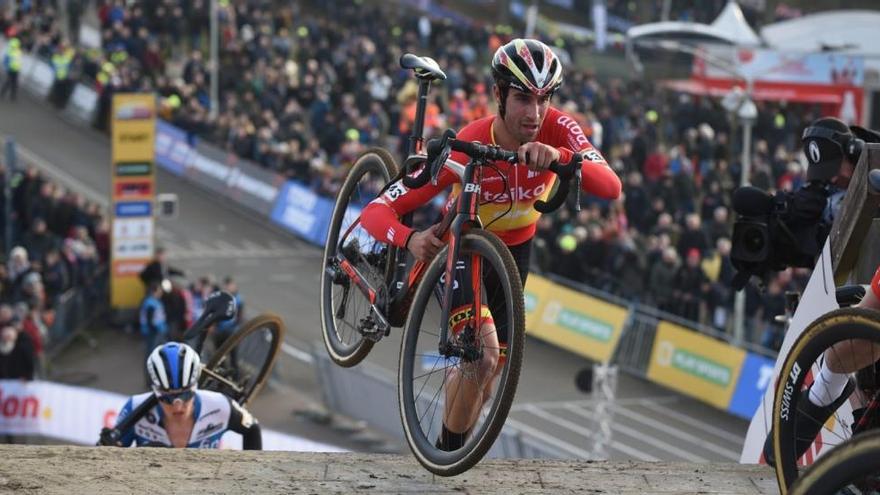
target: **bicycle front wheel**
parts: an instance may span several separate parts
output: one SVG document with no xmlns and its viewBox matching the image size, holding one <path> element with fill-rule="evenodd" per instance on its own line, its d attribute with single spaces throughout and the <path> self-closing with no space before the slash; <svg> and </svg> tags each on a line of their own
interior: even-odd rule
<svg viewBox="0 0 880 495">
<path fill-rule="evenodd" d="M 397 173 L 397 167 L 391 155 L 380 149 L 371 149 L 361 156 L 349 172 L 338 194 L 329 226 L 325 247 L 321 277 L 321 296 L 320 307 L 323 341 L 328 354 L 336 364 L 346 367 L 354 366 L 362 361 L 372 348 L 374 341 L 364 336 L 371 329 L 372 313 L 370 302 L 349 279 L 340 264 L 343 258 L 380 290 L 385 288 L 389 280 L 396 249 L 377 241 L 359 225 L 355 225 L 352 231 L 348 231 L 352 224 L 359 221 L 360 212 Z"/>
<path fill-rule="evenodd" d="M 482 230 L 473 230 L 461 238 L 459 261 L 470 264 L 470 273 L 453 281 L 456 292 L 461 284 L 471 284 L 473 295 L 479 294 L 481 303 L 490 308 L 494 326 L 486 325 L 474 330 L 467 325 L 455 337 L 450 331 L 449 340 L 472 353 L 457 357 L 444 355 L 438 352 L 439 333 L 442 325 L 441 318 L 447 247 L 432 261 L 416 291 L 407 320 L 401 345 L 398 386 L 399 407 L 407 441 L 414 455 L 426 469 L 440 476 L 454 476 L 471 468 L 489 451 L 504 425 L 516 391 L 523 358 L 525 324 L 522 285 L 516 265 L 508 249 L 496 235 Z M 458 431 L 462 431 L 462 421 L 469 433 L 458 449 L 438 448 L 438 440 L 447 418 L 459 424 Z M 450 314 L 449 322 L 456 321 L 457 314 Z M 483 311 L 471 306 L 470 311 Z"/>
<path fill-rule="evenodd" d="M 810 324 L 794 343 L 780 370 L 774 398 L 772 422 L 772 444 L 778 483 L 781 493 L 786 493 L 800 475 L 800 466 L 811 465 L 817 454 L 818 447 L 811 447 L 814 441 L 823 448 L 834 447 L 849 441 L 854 432 L 866 429 L 868 424 L 876 422 L 877 411 L 869 411 L 862 416 L 856 411 L 864 411 L 880 389 L 880 377 L 876 363 L 880 358 L 880 313 L 868 309 L 851 307 L 831 311 Z M 851 382 L 842 395 L 833 398 L 829 392 L 822 399 L 828 406 L 816 406 L 808 396 L 819 380 L 813 373 L 822 366 L 828 366 L 831 361 L 839 363 Z M 814 395 L 823 395 L 818 387 Z M 865 421 L 859 425 L 863 416 Z"/>
<path fill-rule="evenodd" d="M 863 434 L 859 434 L 851 441 L 835 449 L 823 457 L 816 463 L 796 482 L 791 491 L 792 495 L 847 495 L 880 493 L 880 431 L 874 431 Z"/>
<path fill-rule="evenodd" d="M 274 314 L 268 313 L 256 317 L 242 325 L 235 333 L 231 335 L 213 355 L 205 366 L 207 373 L 203 371 L 200 377 L 199 388 L 221 392 L 244 406 L 255 397 L 265 384 L 278 355 L 284 335 L 284 326 L 280 317 Z M 211 375 L 217 375 L 220 380 Z"/>
</svg>

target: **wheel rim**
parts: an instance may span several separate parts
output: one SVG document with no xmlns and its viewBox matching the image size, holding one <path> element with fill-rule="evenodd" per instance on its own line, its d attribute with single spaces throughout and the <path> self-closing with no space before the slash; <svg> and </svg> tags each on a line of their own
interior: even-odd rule
<svg viewBox="0 0 880 495">
<path fill-rule="evenodd" d="M 334 224 L 328 237 L 324 265 L 334 270 L 340 270 L 338 250 L 345 254 L 346 260 L 350 263 L 376 287 L 383 287 L 389 252 L 388 245 L 377 241 L 358 224 L 339 246 L 339 239 L 357 219 L 361 208 L 374 198 L 390 178 L 378 159 L 365 167 L 347 196 L 348 202 L 337 207 L 347 209 L 338 228 Z M 343 274 L 334 282 L 326 271 L 322 275 L 322 300 L 325 324 L 325 339 L 336 358 L 344 358 L 356 353 L 365 342 L 360 330 L 363 319 L 370 316 L 370 302 Z M 339 311 L 342 306 L 345 312 Z"/>
<path fill-rule="evenodd" d="M 274 362 L 282 336 L 279 324 L 274 318 L 258 317 L 247 324 L 237 333 L 229 337 L 230 346 L 224 345 L 210 361 L 208 367 L 215 373 L 239 386 L 240 390 L 236 390 L 208 375 L 202 388 L 221 392 L 242 404 L 248 403 L 263 384 Z"/>
</svg>

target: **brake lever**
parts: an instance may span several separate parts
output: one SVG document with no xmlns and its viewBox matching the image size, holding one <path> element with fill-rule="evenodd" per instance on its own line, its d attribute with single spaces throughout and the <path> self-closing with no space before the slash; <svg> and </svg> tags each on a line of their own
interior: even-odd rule
<svg viewBox="0 0 880 495">
<path fill-rule="evenodd" d="M 445 164 L 448 159 L 451 152 L 451 148 L 448 143 L 444 145 L 437 157 L 431 165 L 431 184 L 435 187 L 438 183 L 439 173 L 442 169 L 444 163 Z"/>
</svg>

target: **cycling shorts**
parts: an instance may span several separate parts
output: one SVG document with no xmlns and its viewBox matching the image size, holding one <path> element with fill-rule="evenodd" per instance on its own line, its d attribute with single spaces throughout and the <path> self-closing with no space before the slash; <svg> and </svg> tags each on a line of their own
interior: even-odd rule
<svg viewBox="0 0 880 495">
<path fill-rule="evenodd" d="M 477 332 L 474 306 L 475 302 L 472 263 L 468 260 L 460 260 L 455 268 L 450 317 L 448 324 L 452 334 L 456 335 L 468 325 Z M 500 279 L 491 266 L 484 263 L 482 267 L 482 291 L 480 315 L 481 325 L 494 324 L 497 332 L 502 358 L 506 353 L 508 338 L 507 315 Z M 509 248 L 519 271 L 523 286 L 527 277 L 531 247 L 531 240 Z M 445 289 L 445 273 L 435 292 L 439 302 Z"/>
</svg>

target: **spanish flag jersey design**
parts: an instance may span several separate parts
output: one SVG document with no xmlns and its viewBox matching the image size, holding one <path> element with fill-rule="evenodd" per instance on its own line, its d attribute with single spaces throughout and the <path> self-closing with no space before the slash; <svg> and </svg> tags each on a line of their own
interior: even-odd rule
<svg viewBox="0 0 880 495">
<path fill-rule="evenodd" d="M 496 170 L 488 167 L 482 169 L 479 216 L 484 227 L 496 234 L 508 245 L 516 245 L 528 241 L 534 236 L 540 213 L 533 208 L 536 200 L 548 198 L 557 176 L 549 171 L 533 172 L 524 165 L 499 161 L 494 164 L 507 178 L 506 183 Z M 403 225 L 399 220 L 403 215 L 425 204 L 448 187 L 453 186 L 443 213 L 453 206 L 461 187 L 457 175 L 444 168 L 439 175 L 437 185 L 428 184 L 418 189 L 409 189 L 400 181 L 395 182 L 379 197 L 374 200 L 361 212 L 361 224 L 376 239 L 404 248 L 413 229 Z M 600 153 L 591 145 L 580 126 L 572 117 L 551 106 L 547 111 L 536 140 L 560 150 L 560 163 L 569 163 L 574 152 L 582 152 L 582 191 L 606 199 L 616 199 L 621 193 L 621 182 Z M 492 125 L 496 116 L 489 116 L 470 123 L 459 131 L 456 139 L 494 144 Z M 453 152 L 451 159 L 465 165 L 469 159 L 464 153 Z"/>
</svg>

